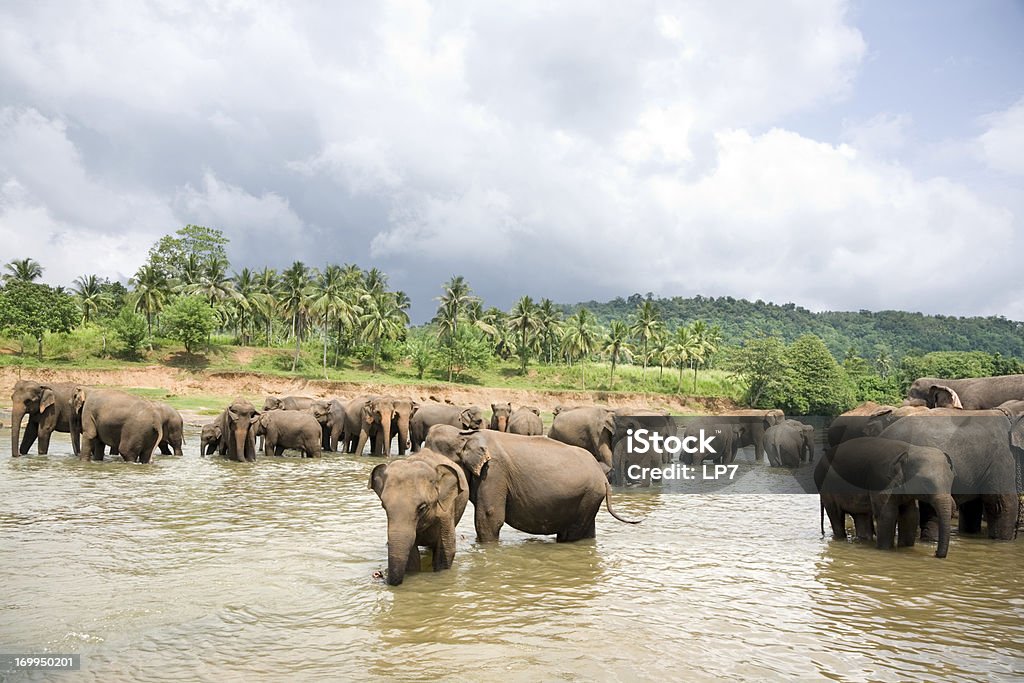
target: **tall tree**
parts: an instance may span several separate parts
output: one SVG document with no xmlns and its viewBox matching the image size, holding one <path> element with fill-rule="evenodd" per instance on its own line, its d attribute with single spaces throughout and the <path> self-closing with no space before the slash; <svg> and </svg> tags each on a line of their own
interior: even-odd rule
<svg viewBox="0 0 1024 683">
<path fill-rule="evenodd" d="M 7 281 L 14 280 L 28 282 L 33 282 L 41 278 L 43 273 L 43 269 L 39 262 L 30 257 L 23 259 L 14 259 L 5 265 L 6 277 Z"/>
<path fill-rule="evenodd" d="M 81 308 L 83 322 L 88 323 L 92 321 L 108 303 L 109 298 L 104 291 L 100 279 L 95 275 L 86 275 L 75 278 L 73 290 Z"/>
<path fill-rule="evenodd" d="M 55 288 L 21 279 L 9 279 L 0 291 L 0 330 L 21 337 L 29 335 L 35 339 L 39 358 L 43 357 L 43 340 L 46 332 L 69 332 L 76 324 L 78 317 L 78 309 L 73 298 L 60 287 Z"/>
<path fill-rule="evenodd" d="M 472 295 L 470 287 L 463 276 L 453 276 L 442 288 L 442 295 L 438 297 L 439 305 L 434 320 L 438 327 L 438 335 L 448 353 L 448 381 L 452 381 L 454 365 L 454 340 L 457 333 L 460 320 L 464 317 L 467 306 L 478 298 Z"/>
<path fill-rule="evenodd" d="M 629 329 L 625 322 L 613 319 L 603 342 L 602 351 L 608 355 L 610 360 L 610 388 L 614 391 L 614 378 L 617 362 L 621 359 L 628 359 L 633 355 L 629 345 Z"/>
<path fill-rule="evenodd" d="M 598 333 L 596 329 L 596 322 L 592 313 L 585 308 L 580 308 L 567 322 L 563 339 L 563 349 L 570 363 L 574 360 L 579 360 L 581 369 L 582 387 L 586 391 L 585 378 L 585 360 L 594 353 L 598 339 Z"/>
<path fill-rule="evenodd" d="M 265 267 L 255 275 L 257 294 L 255 300 L 256 308 L 266 327 L 266 346 L 273 346 L 273 322 L 277 310 L 280 285 L 280 280 L 275 269 Z"/>
<path fill-rule="evenodd" d="M 540 341 L 548 364 L 553 363 L 554 351 L 559 342 L 559 329 L 562 318 L 561 313 L 550 299 L 544 298 L 539 302 L 538 319 Z"/>
<path fill-rule="evenodd" d="M 227 261 L 226 247 L 229 241 L 220 230 L 203 226 L 189 224 L 178 230 L 172 235 L 164 235 L 150 250 L 148 256 L 148 264 L 154 266 L 160 270 L 170 279 L 180 283 L 191 283 L 187 276 L 197 276 L 210 260 Z M 190 270 L 186 277 L 186 269 Z"/>
<path fill-rule="evenodd" d="M 378 361 L 380 357 L 382 342 L 387 341 L 394 341 L 400 339 L 405 329 L 408 319 L 407 315 L 397 307 L 394 294 L 384 291 L 380 291 L 376 294 L 364 293 L 362 303 L 362 313 L 359 318 L 363 339 L 372 345 L 373 349 L 372 366 L 372 371 L 376 372 Z"/>
<path fill-rule="evenodd" d="M 152 336 L 153 317 L 159 313 L 167 302 L 171 292 L 171 287 L 165 274 L 158 267 L 148 264 L 144 264 L 138 270 L 129 283 L 133 286 L 134 310 L 141 312 L 146 316 L 148 334 Z"/>
<path fill-rule="evenodd" d="M 537 307 L 530 296 L 523 296 L 516 303 L 510 313 L 508 321 L 509 329 L 515 334 L 517 351 L 520 358 L 520 374 L 525 376 L 530 355 L 537 346 L 537 338 L 536 334 L 539 327 L 539 319 Z"/>
<path fill-rule="evenodd" d="M 637 306 L 634 316 L 634 321 L 630 329 L 631 333 L 638 341 L 640 345 L 643 364 L 643 377 L 646 378 L 646 371 L 649 360 L 649 348 L 652 340 L 663 326 L 659 312 L 657 308 L 651 300 L 645 300 Z"/>
<path fill-rule="evenodd" d="M 296 261 L 282 275 L 278 292 L 278 303 L 282 311 L 291 318 L 293 335 L 295 342 L 295 351 L 291 371 L 295 371 L 300 356 L 302 335 L 309 313 L 313 292 L 310 268 L 300 261 Z"/>
</svg>

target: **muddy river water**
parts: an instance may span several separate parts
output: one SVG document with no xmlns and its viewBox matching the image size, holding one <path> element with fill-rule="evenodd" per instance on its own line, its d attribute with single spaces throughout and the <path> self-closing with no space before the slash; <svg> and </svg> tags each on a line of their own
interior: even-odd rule
<svg viewBox="0 0 1024 683">
<path fill-rule="evenodd" d="M 291 457 L 262 459 L 253 466 L 197 456 L 197 434 L 189 432 L 185 458 L 157 457 L 152 466 L 81 462 L 71 457 L 66 435 L 55 435 L 50 456 L 0 457 L 0 652 L 82 653 L 80 673 L 12 674 L 15 679 L 218 681 L 299 679 L 598 680 L 728 679 L 967 680 L 1024 677 L 1024 541 L 1001 543 L 955 536 L 947 560 L 934 559 L 934 545 L 883 553 L 863 544 L 822 539 L 816 495 L 689 495 L 666 493 L 657 487 L 615 491 L 618 512 L 645 520 L 638 527 L 620 524 L 601 509 L 595 540 L 564 545 L 504 528 L 499 545 L 475 544 L 470 506 L 462 522 L 453 570 L 413 575 L 394 589 L 373 576 L 386 568 L 386 516 L 366 482 L 376 458 L 329 454 L 317 461 Z M 745 461 L 740 469 L 764 467 Z"/>
</svg>

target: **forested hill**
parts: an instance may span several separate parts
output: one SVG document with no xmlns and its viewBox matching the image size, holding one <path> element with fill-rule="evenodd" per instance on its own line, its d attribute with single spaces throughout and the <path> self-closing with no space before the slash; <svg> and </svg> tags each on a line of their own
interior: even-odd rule
<svg viewBox="0 0 1024 683">
<path fill-rule="evenodd" d="M 652 299 L 668 328 L 700 320 L 721 326 L 723 341 L 728 344 L 738 344 L 761 333 L 780 336 L 789 343 L 804 333 L 812 333 L 822 338 L 835 356 L 841 360 L 851 346 L 862 357 L 873 357 L 880 344 L 897 357 L 910 353 L 918 354 L 934 351 L 980 351 L 1024 359 L 1024 324 L 1001 317 L 970 317 L 936 316 L 898 311 L 821 312 L 815 313 L 791 303 L 781 305 L 735 298 L 698 296 L 691 298 Z M 617 298 L 608 302 L 592 301 L 561 307 L 567 314 L 585 306 L 605 326 L 612 320 L 629 320 L 639 304 L 648 298 L 635 294 L 627 298 Z"/>
</svg>

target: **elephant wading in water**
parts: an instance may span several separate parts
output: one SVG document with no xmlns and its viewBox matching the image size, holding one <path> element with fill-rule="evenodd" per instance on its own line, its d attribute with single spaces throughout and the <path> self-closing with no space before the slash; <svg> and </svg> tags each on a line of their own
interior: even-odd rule
<svg viewBox="0 0 1024 683">
<path fill-rule="evenodd" d="M 530 436 L 538 436 L 544 433 L 543 421 L 540 416 L 540 409 L 532 406 L 522 406 L 514 411 L 509 417 L 507 431 L 511 433 Z"/>
<path fill-rule="evenodd" d="M 264 436 L 264 454 L 268 457 L 272 455 L 281 456 L 286 448 L 301 450 L 305 457 L 321 457 L 322 446 L 320 425 L 311 413 L 304 411 L 293 411 L 275 410 L 262 413 L 256 418 L 253 425 L 255 436 Z"/>
<path fill-rule="evenodd" d="M 305 411 L 310 409 L 316 400 L 310 397 L 298 396 L 288 396 L 272 397 L 266 397 L 263 408 L 263 412 L 274 410 Z"/>
<path fill-rule="evenodd" d="M 439 403 L 430 403 L 420 406 L 410 421 L 410 435 L 412 451 L 417 453 L 425 441 L 429 429 L 435 425 L 443 424 L 466 430 L 481 429 L 485 424 L 482 410 L 477 406 L 465 407 Z"/>
<path fill-rule="evenodd" d="M 313 401 L 309 410 L 320 425 L 322 430 L 321 439 L 322 450 L 334 452 L 338 450 L 338 444 L 344 434 L 346 418 L 345 406 L 336 399 L 321 399 Z"/>
<path fill-rule="evenodd" d="M 937 513 L 939 530 L 936 558 L 947 557 L 950 538 L 951 515 L 954 505 L 953 497 L 954 465 L 949 456 L 938 448 L 914 445 L 898 440 L 875 437 L 858 437 L 844 442 L 822 459 L 820 475 L 823 515 L 827 508 L 828 496 L 837 496 L 840 503 L 848 496 L 869 495 L 873 517 L 877 520 L 876 544 L 879 549 L 892 549 L 899 527 L 899 546 L 906 547 L 914 545 L 919 526 L 918 501 L 927 502 Z M 828 509 L 835 536 L 844 535 L 842 514 L 834 518 L 832 509 Z"/>
<path fill-rule="evenodd" d="M 783 411 L 776 409 L 763 410 L 757 409 L 748 409 L 733 412 L 729 414 L 729 421 L 741 426 L 736 447 L 754 446 L 755 461 L 761 462 L 765 454 L 764 441 L 765 432 L 771 427 L 786 421 Z"/>
<path fill-rule="evenodd" d="M 508 422 L 509 418 L 512 413 L 512 407 L 510 402 L 501 403 L 491 403 L 492 416 L 490 422 L 489 429 L 504 432 L 508 431 Z"/>
<path fill-rule="evenodd" d="M 768 428 L 765 433 L 764 442 L 769 465 L 775 467 L 796 467 L 805 462 L 811 462 L 814 457 L 814 427 L 795 420 L 786 421 Z"/>
<path fill-rule="evenodd" d="M 169 455 L 173 452 L 174 456 L 183 456 L 182 447 L 184 443 L 183 426 L 183 419 L 178 411 L 166 403 L 156 402 L 155 404 L 162 417 L 162 427 L 163 437 L 158 445 L 162 455 Z"/>
<path fill-rule="evenodd" d="M 119 454 L 127 462 L 149 463 L 156 448 L 162 439 L 163 414 L 155 404 L 123 392 L 113 390 L 76 387 L 71 402 L 78 415 L 76 427 L 80 429 L 80 433 L 72 436 L 81 439 L 80 459 L 102 460 L 104 456 L 104 446 L 110 446 L 112 454 Z"/>
<path fill-rule="evenodd" d="M 603 501 L 611 515 L 622 522 L 639 523 L 618 516 L 610 506 L 610 485 L 602 468 L 587 451 L 543 437 L 522 436 L 489 430 L 464 431 L 449 425 L 434 425 L 427 434 L 426 447 L 451 459 L 462 467 L 469 483 L 469 496 L 475 507 L 475 525 L 478 542 L 493 542 L 498 540 L 501 527 L 506 523 L 524 533 L 547 535 L 554 534 L 559 543 L 595 537 L 595 517 Z"/>
<path fill-rule="evenodd" d="M 222 441 L 222 429 L 220 421 L 219 420 L 203 425 L 201 432 L 200 445 L 200 456 L 211 455 L 217 451 Z"/>
<path fill-rule="evenodd" d="M 916 379 L 909 388 L 907 398 L 911 401 L 924 401 L 930 407 L 960 407 L 967 410 L 993 409 L 1008 401 L 1017 400 L 1024 400 L 1024 374 L 991 377 L 958 379 L 952 380 L 925 377 Z"/>
<path fill-rule="evenodd" d="M 38 437 L 38 454 L 47 455 L 51 436 L 54 431 L 66 432 L 71 435 L 73 453 L 77 455 L 80 451 L 80 444 L 73 423 L 78 419 L 72 403 L 75 385 L 64 383 L 41 384 L 33 381 L 21 380 L 16 383 L 12 392 L 11 449 L 12 457 L 25 456 Z M 29 416 L 23 439 L 19 445 L 20 429 L 25 416 Z"/>
<path fill-rule="evenodd" d="M 456 528 L 462 517 L 469 499 L 468 483 L 462 468 L 448 458 L 429 450 L 425 449 L 405 459 L 377 465 L 370 475 L 369 486 L 379 497 L 388 517 L 388 563 L 387 582 L 391 585 L 401 585 L 407 571 L 415 572 L 420 570 L 419 545 L 432 550 L 433 570 L 437 571 L 450 568 L 456 551 Z"/>
<path fill-rule="evenodd" d="M 247 400 L 239 398 L 227 407 L 219 418 L 221 436 L 218 448 L 220 454 L 239 462 L 254 462 L 256 458 L 254 423 L 261 413 Z"/>
</svg>

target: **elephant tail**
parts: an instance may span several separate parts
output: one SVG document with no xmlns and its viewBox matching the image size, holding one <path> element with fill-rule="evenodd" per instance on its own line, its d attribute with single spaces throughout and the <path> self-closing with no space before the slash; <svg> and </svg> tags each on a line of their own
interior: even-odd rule
<svg viewBox="0 0 1024 683">
<path fill-rule="evenodd" d="M 610 500 L 611 498 L 611 485 L 606 482 L 605 484 L 606 488 L 605 501 L 607 510 L 611 516 L 620 521 L 629 524 L 638 524 L 642 522 L 642 520 L 633 520 L 621 517 L 612 509 Z"/>
<path fill-rule="evenodd" d="M 820 519 L 820 524 L 821 534 L 824 538 L 825 535 L 824 524 L 825 508 L 823 500 L 822 501 L 819 495 Z"/>
</svg>

